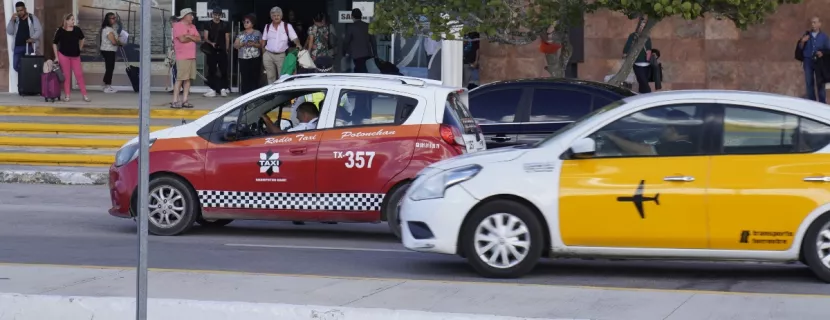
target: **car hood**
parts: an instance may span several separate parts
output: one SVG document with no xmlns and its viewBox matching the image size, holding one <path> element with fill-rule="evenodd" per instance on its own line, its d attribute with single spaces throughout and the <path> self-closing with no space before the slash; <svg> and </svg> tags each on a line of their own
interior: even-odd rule
<svg viewBox="0 0 830 320">
<path fill-rule="evenodd" d="M 174 132 L 182 126 L 176 126 L 174 127 L 166 128 L 164 129 L 152 132 L 149 135 L 150 140 L 155 139 L 162 139 L 168 137 Z M 121 146 L 126 146 L 138 142 L 138 136 L 137 136 L 132 139 Z"/>
<path fill-rule="evenodd" d="M 488 163 L 512 161 L 518 158 L 529 151 L 523 146 L 516 146 L 512 147 L 505 147 L 465 154 L 437 162 L 427 167 L 430 169 L 434 169 L 445 170 L 471 164 L 478 164 L 482 165 Z"/>
</svg>

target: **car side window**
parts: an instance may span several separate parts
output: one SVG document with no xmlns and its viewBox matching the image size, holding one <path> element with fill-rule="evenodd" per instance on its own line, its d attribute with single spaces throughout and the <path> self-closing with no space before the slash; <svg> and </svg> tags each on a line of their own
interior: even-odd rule
<svg viewBox="0 0 830 320">
<path fill-rule="evenodd" d="M 813 152 L 826 146 L 830 140 L 830 126 L 813 120 L 782 112 L 742 106 L 725 106 L 724 111 L 724 117 L 722 147 L 722 152 L 726 154 L 774 154 L 808 152 Z"/>
<path fill-rule="evenodd" d="M 347 127 L 371 125 L 386 124 L 399 124 L 405 122 L 418 105 L 418 100 L 410 97 L 392 94 L 358 90 L 343 90 L 340 94 L 337 105 L 336 118 L 334 127 Z"/>
<path fill-rule="evenodd" d="M 563 89 L 546 89 L 536 88 L 533 93 L 533 97 L 530 112 L 530 122 L 574 121 L 580 118 L 591 111 L 592 101 L 592 95 L 588 93 L 580 91 Z"/>
<path fill-rule="evenodd" d="M 481 124 L 504 123 L 510 123 L 514 121 L 523 90 L 520 88 L 510 88 L 483 92 L 470 96 L 469 101 L 469 108 L 477 123 Z"/>
<path fill-rule="evenodd" d="M 703 154 L 704 105 L 687 105 L 683 104 L 655 107 L 640 111 L 621 118 L 607 125 L 589 136 L 597 142 L 596 150 L 594 158 L 617 157 L 662 156 L 687 156 Z"/>
</svg>

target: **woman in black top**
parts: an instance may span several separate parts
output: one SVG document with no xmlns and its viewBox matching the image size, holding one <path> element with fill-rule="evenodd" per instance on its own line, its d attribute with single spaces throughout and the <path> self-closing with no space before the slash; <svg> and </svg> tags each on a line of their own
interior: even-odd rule
<svg viewBox="0 0 830 320">
<path fill-rule="evenodd" d="M 64 73 L 64 88 L 65 96 L 64 101 L 70 101 L 71 85 L 71 76 L 73 73 L 82 93 L 84 101 L 90 102 L 86 89 L 81 63 L 80 53 L 84 43 L 84 35 L 80 28 L 75 27 L 75 19 L 73 14 L 68 14 L 64 16 L 64 21 L 62 27 L 58 28 L 55 34 L 53 42 L 53 50 Z"/>
</svg>

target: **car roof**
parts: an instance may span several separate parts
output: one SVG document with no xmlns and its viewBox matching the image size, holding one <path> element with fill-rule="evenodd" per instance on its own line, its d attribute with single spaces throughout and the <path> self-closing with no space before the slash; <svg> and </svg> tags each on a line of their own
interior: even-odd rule
<svg viewBox="0 0 830 320">
<path fill-rule="evenodd" d="M 409 88 L 417 88 L 449 90 L 458 90 L 463 88 L 458 88 L 444 85 L 441 81 L 429 79 L 406 76 L 381 74 L 359 73 L 313 73 L 309 74 L 298 74 L 282 78 L 276 81 L 272 86 L 276 86 L 288 83 L 298 83 L 315 85 L 318 84 L 330 84 L 333 82 L 345 82 L 353 84 L 357 81 L 361 83 L 375 83 L 376 85 L 391 86 L 405 86 Z"/>
<path fill-rule="evenodd" d="M 626 102 L 646 103 L 659 102 L 664 102 L 668 100 L 697 99 L 726 100 L 741 101 L 755 104 L 766 105 L 772 105 L 783 108 L 790 109 L 799 109 L 830 119 L 830 109 L 827 104 L 819 103 L 819 102 L 802 98 L 772 93 L 763 92 L 732 90 L 699 90 L 681 90 L 661 91 L 637 95 L 622 99 Z"/>
<path fill-rule="evenodd" d="M 482 85 L 474 89 L 474 91 L 491 87 L 512 84 L 563 84 L 568 85 L 589 87 L 600 90 L 607 91 L 626 97 L 636 95 L 637 93 L 631 90 L 622 87 L 616 86 L 606 83 L 588 80 L 572 78 L 562 78 L 541 77 L 537 78 L 525 78 L 519 79 L 498 81 Z"/>
</svg>

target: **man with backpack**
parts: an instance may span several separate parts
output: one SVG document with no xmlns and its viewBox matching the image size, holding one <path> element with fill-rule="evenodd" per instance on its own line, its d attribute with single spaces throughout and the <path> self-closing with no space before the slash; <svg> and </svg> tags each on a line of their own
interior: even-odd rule
<svg viewBox="0 0 830 320">
<path fill-rule="evenodd" d="M 283 12 L 281 8 L 277 7 L 273 7 L 270 12 L 272 22 L 264 27 L 262 34 L 262 38 L 261 42 L 264 49 L 263 56 L 263 63 L 267 78 L 269 84 L 274 83 L 278 78 L 282 66 L 286 57 L 286 53 L 291 46 L 298 48 L 302 48 L 298 37 L 292 25 L 282 20 Z"/>
<path fill-rule="evenodd" d="M 16 14 L 11 15 L 11 18 L 6 27 L 7 34 L 14 37 L 13 62 L 13 68 L 16 72 L 20 72 L 20 56 L 30 53 L 34 53 L 37 45 L 40 41 L 42 34 L 42 27 L 40 21 L 32 14 L 28 13 L 24 2 L 20 1 L 15 4 Z"/>
</svg>

